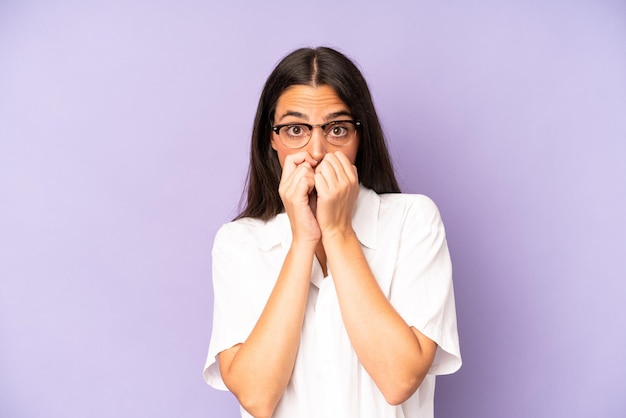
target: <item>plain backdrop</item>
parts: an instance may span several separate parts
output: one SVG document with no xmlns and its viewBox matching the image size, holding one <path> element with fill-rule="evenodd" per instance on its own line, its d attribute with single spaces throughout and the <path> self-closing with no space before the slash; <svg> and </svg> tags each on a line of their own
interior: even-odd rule
<svg viewBox="0 0 626 418">
<path fill-rule="evenodd" d="M 256 104 L 266 77 L 285 54 L 299 46 L 335 46 L 357 62 L 369 82 L 404 192 L 428 194 L 438 205 L 445 222 L 454 265 L 459 331 L 464 364 L 459 373 L 437 379 L 436 412 L 437 418 L 626 417 L 626 267 L 626 2 L 617 0 L 541 1 L 270 1 L 4 1 L 0 1 L 0 414 L 1 418 L 166 417 L 238 417 L 238 407 L 232 395 L 209 388 L 200 377 L 212 327 L 211 248 L 215 230 L 236 215 L 247 168 L 249 140 Z"/>
</svg>

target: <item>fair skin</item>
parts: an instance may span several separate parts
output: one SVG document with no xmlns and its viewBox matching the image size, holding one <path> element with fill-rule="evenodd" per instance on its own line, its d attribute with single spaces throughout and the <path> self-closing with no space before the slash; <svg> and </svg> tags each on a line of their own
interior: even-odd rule
<svg viewBox="0 0 626 418">
<path fill-rule="evenodd" d="M 220 353 L 218 359 L 223 380 L 245 409 L 257 418 L 271 416 L 291 377 L 299 344 L 309 286 L 312 264 L 316 257 L 326 275 L 329 269 L 332 273 L 343 321 L 352 345 L 360 361 L 390 404 L 400 404 L 409 398 L 418 388 L 432 363 L 437 345 L 402 319 L 387 300 L 371 271 L 352 227 L 352 216 L 359 190 L 358 176 L 354 164 L 359 145 L 359 137 L 346 146 L 334 146 L 327 142 L 321 129 L 314 128 L 309 144 L 299 149 L 287 148 L 274 132 L 270 143 L 276 152 L 283 170 L 279 191 L 291 224 L 293 239 L 276 283 L 259 320 L 246 341 Z M 323 124 L 333 120 L 351 119 L 349 109 L 330 86 L 296 85 L 285 90 L 277 102 L 274 124 L 297 123 Z"/>
</svg>

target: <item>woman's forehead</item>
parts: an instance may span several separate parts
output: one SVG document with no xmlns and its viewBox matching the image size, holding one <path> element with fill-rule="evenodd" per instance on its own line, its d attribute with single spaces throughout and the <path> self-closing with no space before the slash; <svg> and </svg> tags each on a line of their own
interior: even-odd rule
<svg viewBox="0 0 626 418">
<path fill-rule="evenodd" d="M 320 86 L 300 85 L 295 85 L 285 89 L 279 98 L 277 103 L 275 116 L 280 119 L 288 115 L 300 116 L 306 119 L 325 112 L 329 114 L 348 110 L 347 106 L 339 97 L 332 87 L 325 85 Z"/>
</svg>

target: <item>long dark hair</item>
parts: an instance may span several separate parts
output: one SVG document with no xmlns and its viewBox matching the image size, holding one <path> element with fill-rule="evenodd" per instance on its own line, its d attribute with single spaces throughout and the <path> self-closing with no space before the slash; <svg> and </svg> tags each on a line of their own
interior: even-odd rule
<svg viewBox="0 0 626 418">
<path fill-rule="evenodd" d="M 368 86 L 362 74 L 350 59 L 336 50 L 325 47 L 298 49 L 286 56 L 276 67 L 267 80 L 260 98 L 254 123 L 251 143 L 250 162 L 246 185 L 247 199 L 243 209 L 237 218 L 250 217 L 268 220 L 284 210 L 283 204 L 278 192 L 281 175 L 281 168 L 276 151 L 272 149 L 270 142 L 271 126 L 278 99 L 284 90 L 293 85 L 308 85 L 317 86 L 326 85 L 332 88 L 349 109 L 354 117 L 363 123 L 359 131 L 359 146 L 355 162 L 360 183 L 378 193 L 389 193 L 400 192 L 382 129 L 374 107 Z"/>
</svg>

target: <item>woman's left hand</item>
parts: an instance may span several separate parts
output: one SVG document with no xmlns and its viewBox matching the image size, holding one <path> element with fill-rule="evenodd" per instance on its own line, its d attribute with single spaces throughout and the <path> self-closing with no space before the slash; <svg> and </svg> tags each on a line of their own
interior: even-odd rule
<svg viewBox="0 0 626 418">
<path fill-rule="evenodd" d="M 317 203 L 316 216 L 322 235 L 322 239 L 336 234 L 346 234 L 353 233 L 352 224 L 352 217 L 359 190 L 358 174 L 356 168 L 342 152 L 338 151 L 332 153 L 328 153 L 315 169 L 315 187 L 317 194 Z"/>
</svg>

